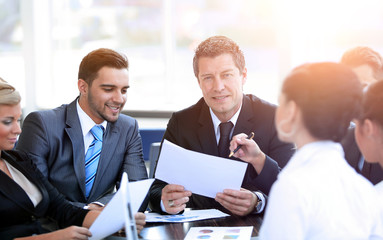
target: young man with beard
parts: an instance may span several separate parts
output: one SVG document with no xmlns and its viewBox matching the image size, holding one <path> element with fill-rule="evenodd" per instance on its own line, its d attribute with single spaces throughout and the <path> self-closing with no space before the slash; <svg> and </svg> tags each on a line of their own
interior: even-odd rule
<svg viewBox="0 0 383 240">
<path fill-rule="evenodd" d="M 135 181 L 147 178 L 147 172 L 144 164 L 141 139 L 138 129 L 138 124 L 136 120 L 128 116 L 120 114 L 127 99 L 127 91 L 129 87 L 128 62 L 126 57 L 112 50 L 101 48 L 93 51 L 83 58 L 79 68 L 78 81 L 79 96 L 70 104 L 65 104 L 52 110 L 34 112 L 28 115 L 23 124 L 22 133 L 17 144 L 17 149 L 25 152 L 31 157 L 38 168 L 54 187 L 75 205 L 91 209 L 100 208 L 110 200 L 123 172 L 128 172 L 129 181 Z"/>
</svg>

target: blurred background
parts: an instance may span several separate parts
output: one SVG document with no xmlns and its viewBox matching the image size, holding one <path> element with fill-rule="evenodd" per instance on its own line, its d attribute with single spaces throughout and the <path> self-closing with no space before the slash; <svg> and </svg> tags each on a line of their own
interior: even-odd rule
<svg viewBox="0 0 383 240">
<path fill-rule="evenodd" d="M 226 35 L 238 43 L 245 55 L 248 72 L 248 79 L 244 89 L 245 93 L 251 93 L 276 104 L 281 81 L 292 68 L 306 62 L 323 61 L 339 61 L 345 50 L 357 46 L 368 46 L 383 54 L 383 1 L 379 0 L 240 0 L 65 0 L 0 0 L 0 76 L 18 88 L 23 97 L 22 106 L 25 114 L 35 110 L 53 108 L 65 103 L 69 103 L 78 95 L 77 84 L 78 67 L 82 58 L 89 52 L 100 47 L 111 48 L 125 54 L 130 61 L 130 81 L 131 87 L 128 91 L 128 100 L 123 112 L 138 118 L 140 126 L 157 127 L 166 127 L 167 120 L 171 113 L 194 104 L 202 95 L 193 73 L 192 62 L 195 47 L 203 40 L 214 35 Z"/>
</svg>

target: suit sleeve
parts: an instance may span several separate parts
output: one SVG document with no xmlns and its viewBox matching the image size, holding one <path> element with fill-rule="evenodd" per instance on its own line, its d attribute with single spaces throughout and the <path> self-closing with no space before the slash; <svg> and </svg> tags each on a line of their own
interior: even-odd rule
<svg viewBox="0 0 383 240">
<path fill-rule="evenodd" d="M 146 179 L 148 178 L 147 172 L 143 158 L 142 142 L 141 138 L 139 134 L 139 130 L 138 124 L 135 119 L 133 125 L 128 132 L 127 141 L 127 145 L 125 155 L 124 157 L 123 170 L 128 173 L 129 181 L 136 181 Z"/>
<path fill-rule="evenodd" d="M 148 179 L 148 175 L 143 157 L 143 153 L 142 142 L 141 137 L 139 133 L 139 128 L 137 120 L 133 119 L 135 120 L 127 126 L 133 126 L 129 130 L 127 136 L 127 145 L 123 165 L 123 171 L 128 173 L 129 181 L 137 181 L 141 180 Z M 148 205 L 149 197 L 149 193 L 148 193 L 141 206 L 139 209 L 139 212 L 144 212 Z M 109 202 L 112 196 L 113 195 L 109 194 L 98 201 L 105 203 Z M 119 175 L 119 179 L 121 179 L 122 171 Z M 119 186 L 119 182 L 117 182 L 117 189 Z"/>
<path fill-rule="evenodd" d="M 162 193 L 162 189 L 167 185 L 167 183 L 158 179 L 155 179 L 150 189 L 149 200 L 149 207 L 150 207 L 152 211 L 160 213 L 165 214 L 162 210 L 160 205 Z M 174 140 L 176 140 L 175 136 L 176 132 L 175 114 L 173 114 L 173 115 L 169 121 L 169 122 L 161 143 L 161 147 L 162 149 L 162 144 L 164 139 L 165 139 L 172 142 L 177 142 Z M 158 161 L 158 157 L 157 160 L 155 168 L 157 167 Z M 154 178 L 155 176 L 155 171 L 154 173 Z"/>
<path fill-rule="evenodd" d="M 48 177 L 49 171 L 48 173 L 47 161 L 49 148 L 48 145 L 48 141 L 46 133 L 46 126 L 38 112 L 34 112 L 29 114 L 23 122 L 22 131 L 16 146 L 16 149 L 21 151 L 27 153 L 39 170 L 43 175 L 43 176 Z"/>
<path fill-rule="evenodd" d="M 64 228 L 72 225 L 81 226 L 85 217 L 89 210 L 85 210 L 80 207 L 74 205 L 67 201 L 63 195 L 58 192 L 56 188 L 55 189 L 39 171 L 38 175 L 43 183 L 48 193 L 49 197 L 49 206 L 46 215 L 51 218 L 55 220 L 61 228 Z M 38 171 L 37 169 L 34 171 Z"/>
<path fill-rule="evenodd" d="M 16 148 L 18 150 L 25 153 L 37 168 L 42 175 L 47 179 L 49 175 L 48 161 L 50 148 L 47 134 L 48 130 L 46 123 L 39 112 L 31 112 L 26 118 L 23 123 L 22 132 L 17 143 Z M 85 203 L 67 201 L 74 205 L 78 207 L 82 207 L 86 205 Z"/>
<path fill-rule="evenodd" d="M 292 144 L 281 142 L 278 138 L 276 130 L 273 124 L 269 132 L 271 137 L 270 138 L 267 149 L 261 149 L 266 155 L 265 165 L 262 170 L 258 175 L 255 170 L 255 169 L 251 167 L 246 175 L 246 182 L 251 182 L 255 186 L 257 186 L 257 189 L 249 189 L 252 190 L 258 190 L 262 192 L 266 195 L 268 195 L 270 191 L 272 185 L 276 180 L 278 175 L 281 170 L 287 163 L 295 151 L 294 145 Z"/>
</svg>

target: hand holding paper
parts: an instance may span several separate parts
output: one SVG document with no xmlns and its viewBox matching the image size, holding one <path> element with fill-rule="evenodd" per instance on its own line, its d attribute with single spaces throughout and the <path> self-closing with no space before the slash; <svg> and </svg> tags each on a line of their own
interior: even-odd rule
<svg viewBox="0 0 383 240">
<path fill-rule="evenodd" d="M 167 184 L 162 190 L 162 192 L 161 199 L 164 205 L 166 212 L 170 214 L 176 214 L 182 211 L 186 208 L 186 204 L 189 200 L 189 198 L 192 194 L 192 192 L 190 191 L 186 191 L 184 187 L 180 185 L 172 184 Z"/>
<path fill-rule="evenodd" d="M 215 199 L 218 202 L 224 207 L 232 213 L 239 216 L 245 216 L 247 215 L 254 210 L 254 208 L 257 202 L 257 196 L 252 192 L 248 190 L 241 188 L 241 191 L 227 189 L 222 193 L 218 193 Z"/>
<path fill-rule="evenodd" d="M 127 178 L 123 178 L 121 182 L 121 186 L 118 192 L 114 196 L 110 202 L 108 203 L 89 229 L 92 233 L 90 240 L 96 240 L 101 239 L 110 235 L 118 231 L 124 227 L 126 220 L 124 214 L 124 210 L 127 206 L 126 202 L 123 201 L 127 197 L 122 195 L 127 193 L 124 191 L 123 186 L 129 185 L 132 212 L 136 213 L 143 201 L 154 179 L 150 179 L 123 184 L 123 180 L 127 182 Z"/>
<path fill-rule="evenodd" d="M 158 163 L 155 177 L 170 184 L 177 184 L 185 187 L 185 189 L 197 194 L 213 198 L 215 198 L 216 194 L 226 189 L 240 190 L 244 175 L 247 167 L 247 163 L 242 162 L 200 153 L 184 149 L 164 139 Z"/>
</svg>

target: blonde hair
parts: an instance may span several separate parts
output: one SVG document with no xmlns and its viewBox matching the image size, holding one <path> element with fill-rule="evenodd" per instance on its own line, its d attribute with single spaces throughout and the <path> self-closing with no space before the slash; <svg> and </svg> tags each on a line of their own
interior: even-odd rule
<svg viewBox="0 0 383 240">
<path fill-rule="evenodd" d="M 15 105 L 21 102 L 21 97 L 18 91 L 11 85 L 1 78 L 0 79 L 0 105 Z"/>
</svg>

